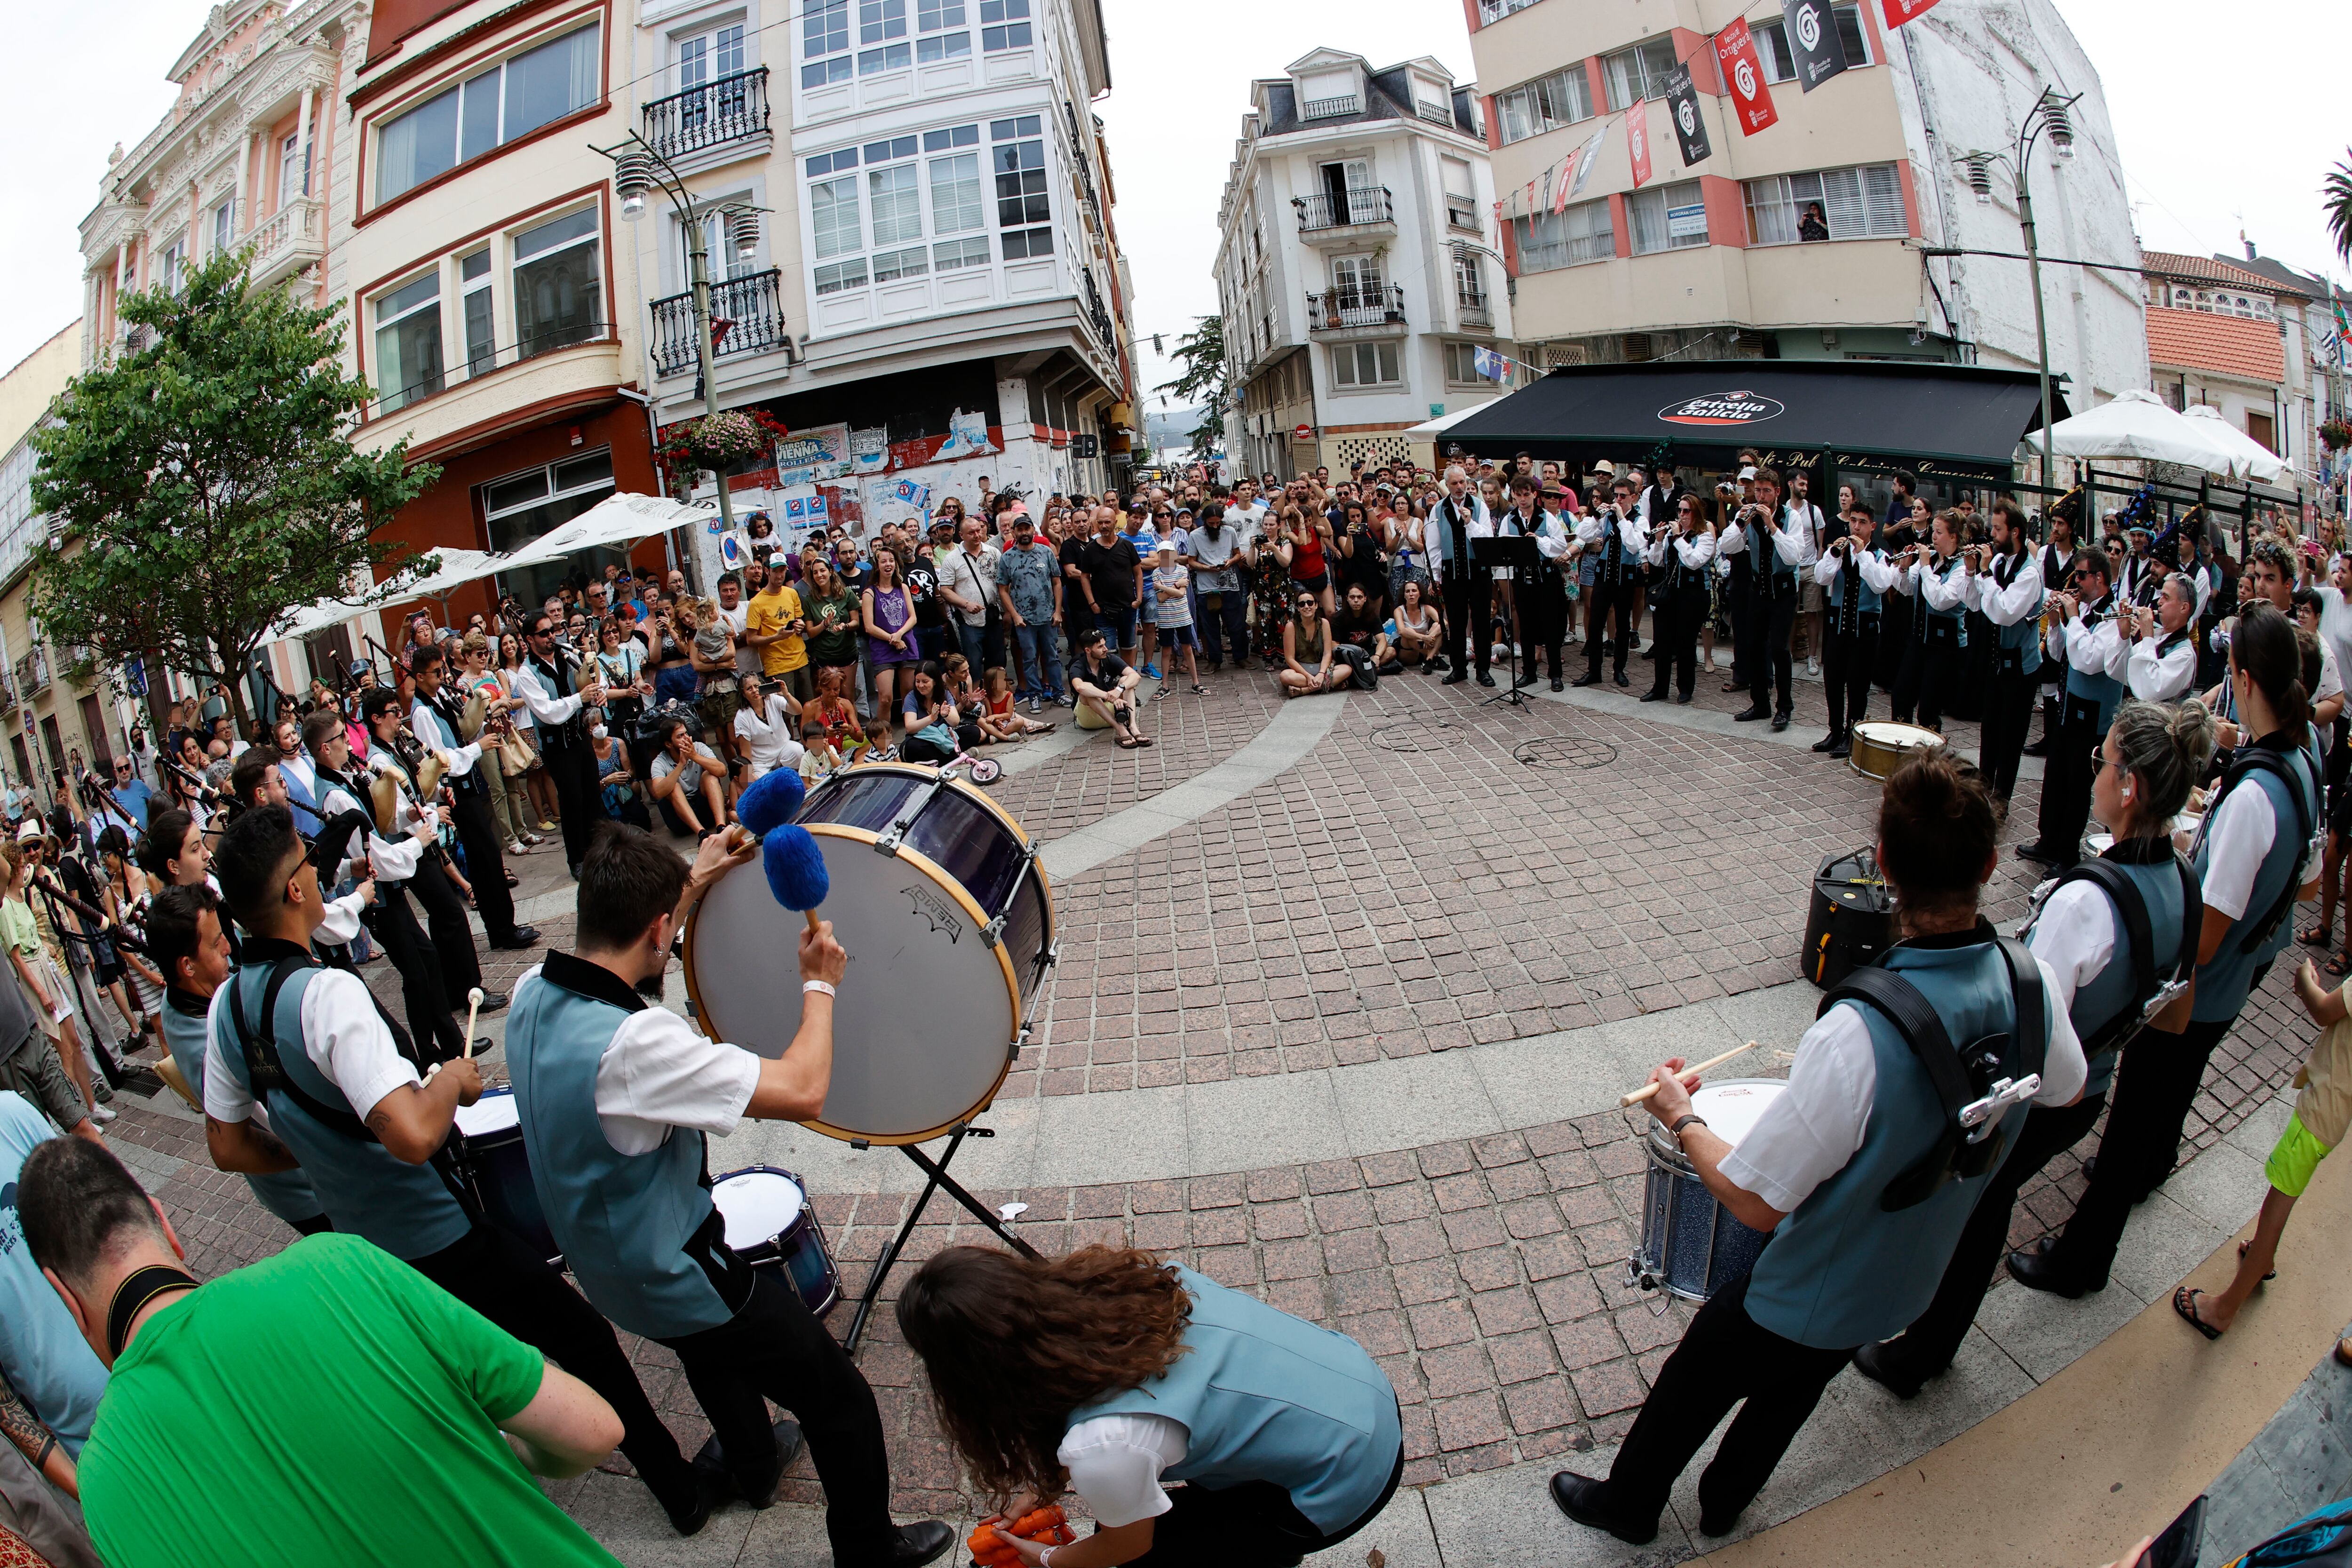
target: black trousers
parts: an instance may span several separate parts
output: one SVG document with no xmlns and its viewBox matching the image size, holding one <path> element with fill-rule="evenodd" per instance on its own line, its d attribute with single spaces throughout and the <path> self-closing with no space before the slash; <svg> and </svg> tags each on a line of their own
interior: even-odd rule
<svg viewBox="0 0 2352 1568">
<path fill-rule="evenodd" d="M 1227 644 L 1237 668 L 1246 662 L 1248 649 L 1247 597 L 1237 590 L 1200 596 L 1198 625 L 1204 658 L 1213 667 L 1221 666 L 1227 658 Z M 1212 596 L 1219 601 L 1215 605 L 1209 603 Z"/>
<path fill-rule="evenodd" d="M 556 790 L 568 865 L 575 875 L 583 863 L 595 824 L 604 818 L 593 748 L 584 740 L 559 739 L 551 727 L 541 726 L 542 761 Z"/>
<path fill-rule="evenodd" d="M 427 927 L 441 971 L 444 994 L 453 1005 L 482 984 L 478 960 L 464 900 L 442 860 L 429 854 L 420 860 L 416 873 L 405 886 L 425 912 Z"/>
<path fill-rule="evenodd" d="M 1681 697 L 1688 700 L 1696 687 L 1697 639 L 1710 612 L 1709 594 L 1703 580 L 1669 592 L 1654 609 L 1652 658 L 1656 668 L 1651 690 L 1664 697 L 1671 683 Z"/>
<path fill-rule="evenodd" d="M 2079 860 L 2081 840 L 2088 821 L 2093 774 L 2092 749 L 2104 741 L 2096 702 L 2065 692 L 2061 697 L 2061 720 L 2047 753 L 2038 819 L 2037 848 L 2040 854 L 2063 868 Z"/>
<path fill-rule="evenodd" d="M 1325 1550 L 1353 1537 L 1379 1515 L 1398 1489 L 1404 1463 L 1401 1443 L 1384 1491 L 1353 1521 L 1327 1535 L 1298 1511 L 1286 1489 L 1267 1481 L 1250 1481 L 1214 1489 L 1192 1483 L 1168 1492 L 1171 1508 L 1156 1519 L 1151 1547 L 1141 1555 L 1127 1560 L 1127 1568 L 1173 1568 L 1213 1562 L 1224 1568 L 1288 1568 L 1307 1554 Z"/>
<path fill-rule="evenodd" d="M 494 945 L 511 944 L 515 926 L 512 899 L 505 879 L 501 843 L 497 824 L 492 817 L 486 791 L 478 783 L 466 788 L 460 780 L 453 794 L 452 823 L 464 852 L 468 877 L 474 887 L 476 907 L 483 917 L 488 938 Z M 494 758 L 478 765 L 499 765 Z"/>
<path fill-rule="evenodd" d="M 624 1422 L 621 1449 L 664 1506 L 681 1511 L 693 1498 L 694 1484 L 690 1469 L 673 1436 L 656 1415 L 605 1319 L 526 1242 L 497 1224 L 478 1220 L 472 1232 L 451 1247 L 409 1262 L 426 1278 L 517 1338 L 541 1351 L 602 1396 Z"/>
<path fill-rule="evenodd" d="M 2181 1133 L 2213 1049 L 2234 1024 L 2234 1019 L 2191 1023 L 2177 1037 L 2145 1032 L 2125 1051 L 2113 1089 L 2112 1107 L 2088 1187 L 2053 1248 L 2053 1260 L 2065 1277 L 2094 1286 L 2105 1285 L 2132 1205 L 2148 1195 L 2169 1174 L 2177 1159 Z M 2257 970 L 2249 992 L 2259 987 L 2269 965 Z"/>
<path fill-rule="evenodd" d="M 1757 1324 L 1744 1310 L 1748 1279 L 1745 1275 L 1705 1302 L 1666 1363 L 1619 1452 L 1608 1480 L 1608 1510 L 1630 1522 L 1652 1521 L 1664 1507 L 1674 1482 L 1735 1404 L 1746 1401 L 1698 1483 L 1702 1511 L 1709 1518 L 1727 1521 L 1753 1500 L 1811 1412 L 1828 1383 L 1849 1361 L 1853 1347 L 1827 1351 L 1800 1344 Z"/>
<path fill-rule="evenodd" d="M 379 883 L 377 902 L 362 912 L 362 920 L 401 978 L 410 1032 L 419 1046 L 436 1049 L 444 1058 L 461 1055 L 465 1043 L 460 1026 L 452 1015 L 437 951 L 418 922 L 406 893 L 410 883 Z"/>
<path fill-rule="evenodd" d="M 1998 654 L 1981 722 L 1980 762 L 1995 794 L 2005 801 L 2012 794 L 2023 749 L 2031 727 L 2040 679 L 2038 670 L 2030 674 L 2013 667 L 2011 656 L 2004 650 Z"/>
<path fill-rule="evenodd" d="M 1892 715 L 1899 722 L 1916 722 L 1925 728 L 1940 731 L 1947 689 L 1964 674 L 1965 650 L 1959 647 L 1957 623 L 1938 618 L 1930 619 L 1924 640 L 1916 637 L 1906 645 L 1900 674 L 1892 693 Z"/>
<path fill-rule="evenodd" d="M 1903 1334 L 1886 1344 L 1884 1354 L 1901 1375 L 1925 1379 L 1950 1366 L 1977 1313 L 2007 1247 L 2008 1233 L 2017 1196 L 2025 1184 L 2092 1130 L 2107 1100 L 2104 1093 L 2065 1107 L 2032 1107 L 2027 1115 L 2017 1143 L 1983 1190 L 1960 1235 L 1939 1287 L 1928 1307 Z M 2141 1040 L 2169 1038 L 2142 1034 Z"/>
<path fill-rule="evenodd" d="M 1589 676 L 1599 678 L 1602 663 L 1605 629 L 1613 619 L 1613 673 L 1623 677 L 1634 637 L 1634 618 L 1643 593 L 1640 584 L 1629 573 L 1613 585 L 1596 581 L 1592 588 L 1591 617 L 1588 624 L 1585 653 Z"/>
<path fill-rule="evenodd" d="M 736 1485 L 746 1496 L 764 1496 L 772 1490 L 780 1463 L 767 1406 L 770 1400 L 790 1411 L 800 1425 L 826 1495 L 828 1531 L 835 1563 L 847 1568 L 886 1562 L 898 1536 L 889 1513 L 889 1470 L 883 1426 L 872 1389 L 846 1352 L 774 1269 L 755 1269 L 752 1297 L 737 1316 L 718 1327 L 659 1342 L 678 1354 L 689 1385 L 713 1426 Z"/>
<path fill-rule="evenodd" d="M 1798 602 L 1793 591 L 1787 595 L 1751 600 L 1746 610 L 1738 656 L 1739 670 L 1749 687 L 1752 705 L 1784 715 L 1793 711 L 1791 637 Z"/>
<path fill-rule="evenodd" d="M 1829 732 L 1832 735 L 1848 735 L 1853 725 L 1864 720 L 1880 651 L 1880 624 L 1878 616 L 1857 615 L 1855 631 L 1845 635 L 1832 629 L 1824 638 L 1822 664 Z M 1834 626 L 1835 609 L 1827 612 L 1831 625 Z"/>
<path fill-rule="evenodd" d="M 1568 609 L 1564 581 L 1556 568 L 1547 565 L 1528 577 L 1517 589 L 1521 656 L 1527 674 L 1532 678 L 1539 648 L 1547 658 L 1549 679 L 1558 681 L 1561 677 L 1563 644 L 1567 627 Z"/>
<path fill-rule="evenodd" d="M 1488 672 L 1492 640 L 1489 628 L 1493 583 L 1487 569 L 1476 568 L 1457 572 L 1449 563 L 1442 584 L 1447 621 L 1448 654 L 1453 672 L 1462 672 L 1470 667 L 1466 661 L 1475 656 L 1475 668 L 1481 673 Z M 1472 645 L 1465 654 L 1465 641 Z"/>
</svg>

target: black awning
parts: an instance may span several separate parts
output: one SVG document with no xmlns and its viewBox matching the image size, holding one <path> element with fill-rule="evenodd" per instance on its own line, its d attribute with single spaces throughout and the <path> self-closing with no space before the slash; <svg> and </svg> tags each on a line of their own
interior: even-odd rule
<svg viewBox="0 0 2352 1568">
<path fill-rule="evenodd" d="M 1475 411 L 1437 437 L 1438 445 L 1496 458 L 1519 452 L 1571 464 L 1645 459 L 1660 442 L 1671 442 L 1676 463 L 1727 467 L 1742 448 L 1755 447 L 1768 463 L 1811 468 L 1826 459 L 1841 469 L 1874 470 L 1906 468 L 1925 474 L 2000 481 L 2013 478 L 2013 453 L 2021 439 L 2040 426 L 2038 382 L 2033 373 L 1944 364 L 1857 361 L 1738 360 L 1562 368 Z M 2068 409 L 2053 387 L 2053 418 L 2063 418 Z"/>
</svg>

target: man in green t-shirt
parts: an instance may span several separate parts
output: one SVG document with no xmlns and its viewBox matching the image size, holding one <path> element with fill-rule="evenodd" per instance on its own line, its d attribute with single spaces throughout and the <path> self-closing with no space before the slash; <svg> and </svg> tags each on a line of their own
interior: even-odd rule
<svg viewBox="0 0 2352 1568">
<path fill-rule="evenodd" d="M 109 1150 L 78 1139 L 42 1143 L 26 1161 L 16 1197 L 26 1244 L 111 1376 L 79 1467 L 81 1500 L 96 1544 L 110 1568 L 208 1565 L 499 1563 L 546 1568 L 617 1568 L 616 1561 L 541 1493 L 530 1472 L 561 1479 L 597 1464 L 621 1439 L 622 1422 L 595 1393 L 394 1258 L 358 1237 L 329 1232 L 202 1286 L 181 1268 L 182 1249 L 162 1211 Z"/>
<path fill-rule="evenodd" d="M 781 571 L 772 571 L 767 585 L 748 602 L 746 642 L 760 652 L 765 674 L 791 690 L 796 700 L 808 701 L 814 696 L 804 640 L 804 609 L 797 591 L 786 583 Z"/>
</svg>

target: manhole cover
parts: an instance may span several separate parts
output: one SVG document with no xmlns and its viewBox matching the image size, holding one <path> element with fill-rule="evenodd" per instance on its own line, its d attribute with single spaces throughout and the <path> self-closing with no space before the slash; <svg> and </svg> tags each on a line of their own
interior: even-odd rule
<svg viewBox="0 0 2352 1568">
<path fill-rule="evenodd" d="M 1528 766 L 1545 769 L 1566 768 L 1591 770 L 1605 766 L 1616 761 L 1617 748 L 1601 742 L 1581 737 L 1562 735 L 1533 738 L 1520 742 L 1513 750 L 1515 760 Z"/>
</svg>

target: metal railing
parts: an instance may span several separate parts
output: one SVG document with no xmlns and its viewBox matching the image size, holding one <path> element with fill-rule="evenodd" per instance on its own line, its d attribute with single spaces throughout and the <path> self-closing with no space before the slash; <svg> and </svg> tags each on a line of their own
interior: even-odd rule
<svg viewBox="0 0 2352 1568">
<path fill-rule="evenodd" d="M 1350 189 L 1338 196 L 1327 192 L 1293 198 L 1302 232 L 1394 222 L 1391 195 L 1387 187 Z"/>
<path fill-rule="evenodd" d="M 1346 288 L 1306 295 L 1309 331 L 1332 331 L 1405 323 L 1403 296 L 1401 285 L 1389 285 L 1371 288 Z"/>
<path fill-rule="evenodd" d="M 46 650 L 37 647 L 14 662 L 12 686 L 27 700 L 37 696 L 50 685 L 50 673 Z"/>
<path fill-rule="evenodd" d="M 1457 297 L 1457 313 L 1460 325 L 1465 328 L 1492 329 L 1493 318 L 1487 298 L 1482 294 L 1473 296 L 1465 295 Z"/>
<path fill-rule="evenodd" d="M 769 129 L 768 67 L 731 74 L 647 103 L 643 108 L 643 136 L 658 156 L 672 159 L 731 141 L 757 137 Z"/>
<path fill-rule="evenodd" d="M 780 269 L 772 268 L 713 283 L 710 308 L 715 329 L 722 321 L 726 327 L 716 338 L 712 358 L 719 360 L 780 348 L 788 340 L 787 323 L 781 301 Z M 666 377 L 692 374 L 698 363 L 692 291 L 688 291 L 652 301 L 655 337 L 653 353 L 658 372 Z"/>
<path fill-rule="evenodd" d="M 1300 104 L 1300 119 L 1314 120 L 1351 115 L 1360 111 L 1360 100 L 1357 94 L 1348 95 L 1305 100 Z"/>
</svg>

